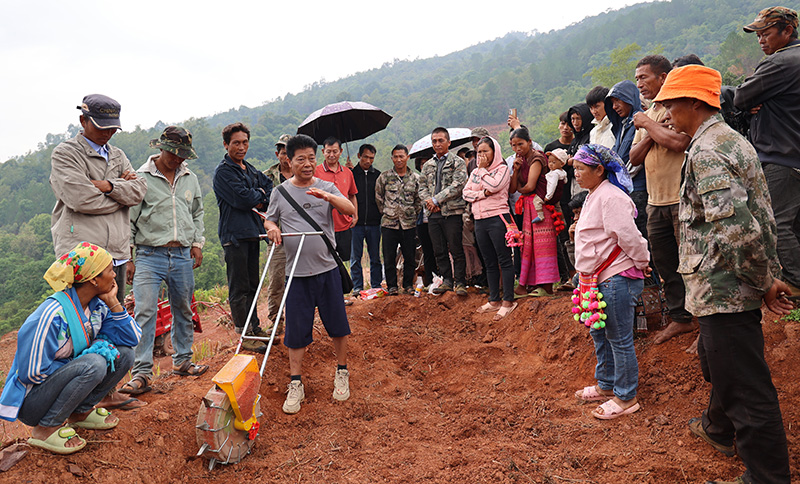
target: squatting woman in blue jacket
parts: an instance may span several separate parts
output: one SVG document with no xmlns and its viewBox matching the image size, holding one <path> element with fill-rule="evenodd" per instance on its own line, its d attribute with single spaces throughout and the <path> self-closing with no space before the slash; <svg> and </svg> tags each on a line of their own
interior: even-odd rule
<svg viewBox="0 0 800 484">
<path fill-rule="evenodd" d="M 86 242 L 82 242 L 51 265 L 44 277 L 56 293 L 46 299 L 26 320 L 18 332 L 17 350 L 0 399 L 0 418 L 11 421 L 18 419 L 33 428 L 28 444 L 59 454 L 71 454 L 84 448 L 87 442 L 77 435 L 75 428 L 103 430 L 115 427 L 120 420 L 103 408 L 93 408 L 125 375 L 132 366 L 135 348 L 141 336 L 141 329 L 116 299 L 117 289 L 111 255 L 105 249 Z"/>
</svg>

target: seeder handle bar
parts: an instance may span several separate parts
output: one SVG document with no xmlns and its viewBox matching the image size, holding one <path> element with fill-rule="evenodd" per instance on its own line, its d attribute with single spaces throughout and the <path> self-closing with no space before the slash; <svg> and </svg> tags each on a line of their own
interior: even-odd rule
<svg viewBox="0 0 800 484">
<path fill-rule="evenodd" d="M 247 335 L 247 333 L 267 272 L 268 268 L 273 257 L 277 244 L 273 244 L 264 267 L 256 292 L 256 293 L 235 352 L 235 355 L 239 353 L 242 343 L 245 339 L 250 340 L 268 341 L 266 352 L 260 368 L 260 375 L 263 376 L 264 369 L 277 331 L 278 323 L 284 311 L 289 288 L 291 285 L 299 258 L 307 236 L 320 235 L 324 233 L 320 231 L 315 231 L 311 232 L 302 232 L 282 233 L 280 237 L 291 237 L 298 236 L 301 238 L 297 249 L 297 254 L 294 259 L 275 320 L 273 323 L 271 334 L 269 338 Z M 260 237 L 266 237 L 263 233 Z"/>
<path fill-rule="evenodd" d="M 323 232 L 319 231 L 316 231 L 312 232 L 300 232 L 282 233 L 281 236 L 284 237 L 290 236 L 317 235 L 323 235 Z M 265 234 L 260 234 L 258 238 L 267 239 L 269 237 Z"/>
</svg>

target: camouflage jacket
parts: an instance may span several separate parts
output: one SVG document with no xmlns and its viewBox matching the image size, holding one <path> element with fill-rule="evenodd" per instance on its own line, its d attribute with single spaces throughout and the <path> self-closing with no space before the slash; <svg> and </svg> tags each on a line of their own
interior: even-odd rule
<svg viewBox="0 0 800 484">
<path fill-rule="evenodd" d="M 280 169 L 280 162 L 279 162 L 267 169 L 264 173 L 267 177 L 271 179 L 275 188 L 283 182 L 280 178 L 281 174 Z"/>
<path fill-rule="evenodd" d="M 420 196 L 423 202 L 431 198 L 435 198 L 441 211 L 441 215 L 445 217 L 464 213 L 466 209 L 466 202 L 462 197 L 462 192 L 467 180 L 466 164 L 463 160 L 452 153 L 447 153 L 442 172 L 440 191 L 435 193 L 437 166 L 436 156 L 432 158 L 423 165 L 421 175 Z"/>
<path fill-rule="evenodd" d="M 765 178 L 755 150 L 749 142 L 726 124 L 720 115 L 714 115 L 699 127 L 688 148 L 683 170 L 679 215 L 681 237 L 679 272 L 683 277 L 686 287 L 686 309 L 697 317 L 720 313 L 732 313 L 753 310 L 761 307 L 763 297 L 780 271 L 776 250 L 776 228 Z"/>
<path fill-rule="evenodd" d="M 381 227 L 406 230 L 415 228 L 417 219 L 423 203 L 420 194 L 420 187 L 422 179 L 420 175 L 408 169 L 405 176 L 401 177 L 393 169 L 382 172 L 375 183 L 375 200 L 379 210 L 383 214 L 381 220 Z"/>
</svg>

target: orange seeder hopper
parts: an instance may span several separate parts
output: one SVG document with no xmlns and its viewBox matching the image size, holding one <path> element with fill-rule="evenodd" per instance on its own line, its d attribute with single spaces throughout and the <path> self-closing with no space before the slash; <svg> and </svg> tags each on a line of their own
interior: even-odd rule
<svg viewBox="0 0 800 484">
<path fill-rule="evenodd" d="M 255 356 L 237 354 L 216 374 L 212 380 L 217 386 L 225 392 L 229 399 L 235 415 L 234 425 L 236 429 L 250 431 L 254 425 L 258 425 L 255 407 L 260 397 L 258 393 L 261 380 Z"/>
</svg>

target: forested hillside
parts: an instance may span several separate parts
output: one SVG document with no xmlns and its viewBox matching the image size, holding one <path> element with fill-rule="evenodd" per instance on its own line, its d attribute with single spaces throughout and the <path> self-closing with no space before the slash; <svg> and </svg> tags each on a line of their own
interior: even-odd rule
<svg viewBox="0 0 800 484">
<path fill-rule="evenodd" d="M 557 115 L 582 99 L 589 88 L 599 82 L 610 83 L 633 77 L 633 65 L 645 54 L 657 51 L 670 59 L 696 52 L 707 64 L 723 71 L 725 83 L 735 84 L 753 69 L 761 54 L 754 35 L 743 35 L 740 26 L 752 20 L 759 10 L 772 4 L 762 0 L 676 0 L 669 2 L 639 4 L 586 19 L 562 30 L 530 35 L 515 33 L 439 58 L 388 61 L 383 66 L 333 82 L 318 81 L 298 94 L 289 94 L 256 107 L 242 107 L 200 119 L 164 121 L 182 124 L 192 131 L 199 159 L 190 163 L 205 190 L 207 243 L 203 265 L 197 272 L 197 287 L 204 290 L 225 282 L 222 252 L 216 236 L 217 209 L 209 178 L 223 154 L 220 129 L 229 122 L 242 121 L 252 128 L 249 160 L 264 169 L 274 162 L 274 142 L 282 133 L 294 133 L 298 124 L 311 112 L 327 104 L 343 100 L 360 100 L 376 105 L 395 117 L 387 129 L 367 139 L 378 147 L 377 168 L 389 167 L 389 149 L 399 142 L 409 145 L 438 125 L 457 127 L 504 124 L 508 108 L 516 108 L 522 121 L 531 128 L 534 139 L 543 145 L 557 136 Z M 37 151 L 0 163 L 0 260 L 5 268 L 0 274 L 0 335 L 19 326 L 31 309 L 49 293 L 41 276 L 53 258 L 48 217 L 55 201 L 49 186 L 50 154 L 55 144 L 78 133 L 73 124 L 62 134 L 49 134 Z M 137 169 L 153 151 L 147 145 L 166 126 L 162 122 L 155 126 L 117 133 L 111 143 L 123 149 Z M 353 155 L 359 143 L 350 143 Z M 499 140 L 507 147 L 509 142 L 503 137 Z"/>
</svg>

